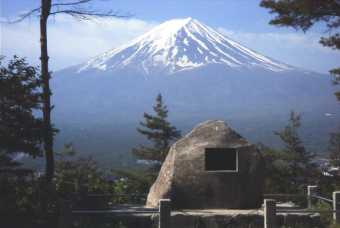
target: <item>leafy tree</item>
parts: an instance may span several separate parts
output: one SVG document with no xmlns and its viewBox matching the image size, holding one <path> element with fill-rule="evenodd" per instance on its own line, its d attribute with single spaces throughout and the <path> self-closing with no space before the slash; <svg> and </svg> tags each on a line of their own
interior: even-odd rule
<svg viewBox="0 0 340 228">
<path fill-rule="evenodd" d="M 301 119 L 300 115 L 294 112 L 291 112 L 289 122 L 287 126 L 280 131 L 274 133 L 279 136 L 284 145 L 284 147 L 281 153 L 282 160 L 286 163 L 289 179 L 292 185 L 297 187 L 301 185 L 311 181 L 315 168 L 312 162 L 314 155 L 307 151 L 304 146 L 298 134 L 298 130 L 301 125 L 300 121 Z"/>
<path fill-rule="evenodd" d="M 296 193 L 305 191 L 305 185 L 315 183 L 320 177 L 320 172 L 318 172 L 316 165 L 313 164 L 314 155 L 306 150 L 298 134 L 298 130 L 301 125 L 300 121 L 301 119 L 300 115 L 294 112 L 291 112 L 288 124 L 281 131 L 274 132 L 281 140 L 284 147 L 281 149 L 274 149 L 259 143 L 258 147 L 264 156 L 266 172 L 265 191 L 269 193 Z"/>
<path fill-rule="evenodd" d="M 123 17 L 112 11 L 102 12 L 93 9 L 88 5 L 95 0 L 79 0 L 69 1 L 45 0 L 41 0 L 41 3 L 39 7 L 31 10 L 21 15 L 15 20 L 9 22 L 14 23 L 19 22 L 33 15 L 38 15 L 40 19 L 40 57 L 41 69 L 42 99 L 43 122 L 44 124 L 43 144 L 46 162 L 45 174 L 46 186 L 52 188 L 51 184 L 55 170 L 54 153 L 53 149 L 55 130 L 51 121 L 51 114 L 53 107 L 51 104 L 51 97 L 52 93 L 50 87 L 50 82 L 51 74 L 49 70 L 49 61 L 47 39 L 47 28 L 48 20 L 51 15 L 64 14 L 70 15 L 79 19 L 89 19 L 94 16 L 99 17 Z"/>
<path fill-rule="evenodd" d="M 10 158 L 14 154 L 20 152 L 30 155 L 34 157 L 38 156 L 42 156 L 42 149 L 41 147 L 43 135 L 43 124 L 42 119 L 33 114 L 35 111 L 41 110 L 41 82 L 36 68 L 28 64 L 25 59 L 16 56 L 5 65 L 0 59 L 0 167 L 18 165 Z"/>
<path fill-rule="evenodd" d="M 321 37 L 320 42 L 323 45 L 330 48 L 338 50 L 340 49 L 340 36 L 338 28 L 340 27 L 340 4 L 339 0 L 262 0 L 260 4 L 263 7 L 270 9 L 270 13 L 276 14 L 276 17 L 270 21 L 270 24 L 278 26 L 283 26 L 292 27 L 296 29 L 300 29 L 305 32 L 311 28 L 314 25 L 318 23 L 325 23 L 327 27 L 326 33 L 329 35 L 325 37 Z M 337 84 L 340 82 L 340 68 L 335 68 L 329 72 L 334 76 L 334 83 Z M 336 92 L 335 94 L 340 101 L 340 92 Z"/>
<path fill-rule="evenodd" d="M 112 176 L 116 177 L 113 185 L 116 196 L 113 200 L 117 203 L 125 203 L 144 204 L 146 200 L 146 197 L 150 188 L 150 187 L 154 180 L 154 177 L 144 170 L 136 169 L 137 170 L 130 169 L 128 170 L 111 170 Z"/>
<path fill-rule="evenodd" d="M 56 154 L 59 158 L 56 162 L 56 169 L 55 182 L 58 195 L 63 198 L 72 199 L 77 207 L 88 208 L 100 208 L 107 207 L 109 202 L 116 204 L 129 203 L 145 203 L 146 195 L 150 185 L 150 177 L 141 170 L 113 170 L 109 171 L 101 169 L 98 163 L 92 157 L 75 157 L 77 153 L 74 149 L 72 143 L 66 144 L 64 150 Z"/>
<path fill-rule="evenodd" d="M 42 145 L 43 137 L 43 120 L 37 115 L 41 109 L 41 83 L 38 72 L 38 69 L 28 64 L 25 59 L 15 56 L 5 64 L 3 56 L 0 60 L 0 169 L 0 213 L 14 213 L 23 212 L 36 213 L 40 206 L 39 201 L 39 180 L 35 179 L 33 170 L 17 167 L 21 164 L 13 159 L 16 153 L 23 153 L 35 157 L 43 155 Z M 29 220 L 34 224 L 35 218 L 31 217 L 26 220 L 16 220 L 10 217 L 3 216 L 2 223 L 4 227 L 20 227 Z M 16 226 L 12 223 L 21 223 Z"/>
<path fill-rule="evenodd" d="M 290 169 L 289 164 L 286 160 L 284 155 L 283 155 L 282 151 L 271 148 L 263 144 L 259 144 L 258 147 L 262 153 L 264 158 L 265 164 L 266 175 L 265 184 L 264 188 L 266 193 L 289 193 L 293 191 L 295 186 L 290 185 Z"/>
<path fill-rule="evenodd" d="M 340 132 L 330 133 L 329 147 L 330 157 L 331 164 L 335 166 L 339 166 L 340 168 Z"/>
<path fill-rule="evenodd" d="M 137 149 L 133 149 L 133 154 L 140 159 L 154 161 L 159 161 L 161 164 L 165 159 L 170 147 L 170 143 L 174 140 L 180 138 L 180 133 L 167 119 L 168 115 L 168 111 L 167 106 L 163 104 L 162 94 L 159 94 L 156 99 L 156 103 L 153 107 L 156 115 L 152 115 L 144 112 L 144 118 L 145 122 L 140 122 L 141 128 L 137 128 L 138 132 L 145 136 L 153 143 L 153 147 L 141 146 Z"/>
</svg>

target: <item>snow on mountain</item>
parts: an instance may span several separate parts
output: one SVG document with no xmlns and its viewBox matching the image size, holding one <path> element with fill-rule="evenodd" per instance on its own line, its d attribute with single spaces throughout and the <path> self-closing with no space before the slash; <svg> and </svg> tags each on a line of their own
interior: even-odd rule
<svg viewBox="0 0 340 228">
<path fill-rule="evenodd" d="M 177 19 L 166 21 L 145 34 L 118 48 L 106 52 L 90 60 L 86 63 L 78 66 L 78 73 L 89 70 L 112 71 L 126 69 L 133 69 L 145 74 L 160 73 L 170 74 L 185 70 L 188 70 L 212 64 L 221 64 L 229 68 L 240 69 L 256 69 L 258 68 L 269 71 L 278 72 L 294 70 L 294 68 L 290 66 L 257 53 L 226 37 L 215 30 L 207 26 L 192 18 Z"/>
</svg>

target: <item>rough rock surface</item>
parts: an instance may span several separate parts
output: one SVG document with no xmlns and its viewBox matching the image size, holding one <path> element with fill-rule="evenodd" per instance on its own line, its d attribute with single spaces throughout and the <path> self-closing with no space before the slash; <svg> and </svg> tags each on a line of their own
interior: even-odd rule
<svg viewBox="0 0 340 228">
<path fill-rule="evenodd" d="M 229 127 L 228 127 L 224 121 L 206 121 L 196 127 L 182 139 L 178 141 L 171 147 L 167 157 L 163 164 L 157 179 L 151 188 L 148 196 L 146 206 L 149 207 L 157 207 L 159 199 L 167 198 L 171 199 L 173 208 L 184 209 L 194 208 L 198 209 L 215 208 L 243 209 L 250 208 L 259 208 L 263 200 L 263 191 L 264 169 L 263 160 L 261 155 L 254 145 L 250 144 L 241 136 Z M 205 169 L 205 148 L 235 148 L 238 152 L 238 172 L 207 172 Z"/>
</svg>

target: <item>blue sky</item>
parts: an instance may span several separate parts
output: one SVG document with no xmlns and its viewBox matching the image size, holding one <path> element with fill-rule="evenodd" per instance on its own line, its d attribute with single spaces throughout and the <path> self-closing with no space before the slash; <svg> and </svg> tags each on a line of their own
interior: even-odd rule
<svg viewBox="0 0 340 228">
<path fill-rule="evenodd" d="M 92 21 L 78 21 L 66 16 L 59 16 L 50 19 L 49 36 L 49 46 L 52 70 L 56 70 L 85 61 L 89 58 L 107 50 L 118 46 L 142 34 L 158 24 L 170 19 L 192 17 L 216 29 L 244 45 L 265 55 L 296 66 L 320 72 L 326 72 L 331 68 L 340 65 L 340 53 L 321 46 L 318 41 L 324 29 L 321 25 L 305 34 L 292 29 L 275 27 L 268 24 L 271 17 L 267 10 L 259 7 L 259 0 L 111 0 L 94 0 L 91 7 L 101 10 L 109 9 L 116 10 L 122 13 L 131 13 L 135 16 L 128 20 L 109 19 Z M 37 18 L 33 17 L 21 23 L 13 25 L 1 25 L 1 54 L 9 56 L 15 54 L 26 56 L 33 64 L 38 64 L 39 50 L 39 28 Z M 41 0 L 0 0 L 1 18 L 12 17 L 38 5 Z M 64 2 L 69 0 L 62 1 L 55 2 Z"/>
</svg>

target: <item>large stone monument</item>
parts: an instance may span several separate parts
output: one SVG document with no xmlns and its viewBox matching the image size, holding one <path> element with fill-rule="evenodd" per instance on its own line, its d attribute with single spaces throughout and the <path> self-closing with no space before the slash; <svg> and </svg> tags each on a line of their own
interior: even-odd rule
<svg viewBox="0 0 340 228">
<path fill-rule="evenodd" d="M 157 179 L 151 188 L 148 196 L 146 206 L 149 207 L 157 207 L 159 199 L 171 199 L 173 208 L 178 209 L 196 209 L 221 208 L 240 209 L 259 208 L 263 200 L 264 166 L 262 156 L 255 146 L 249 143 L 241 136 L 229 127 L 228 127 L 224 121 L 207 121 L 199 125 L 172 146 L 161 168 L 159 175 Z"/>
</svg>

